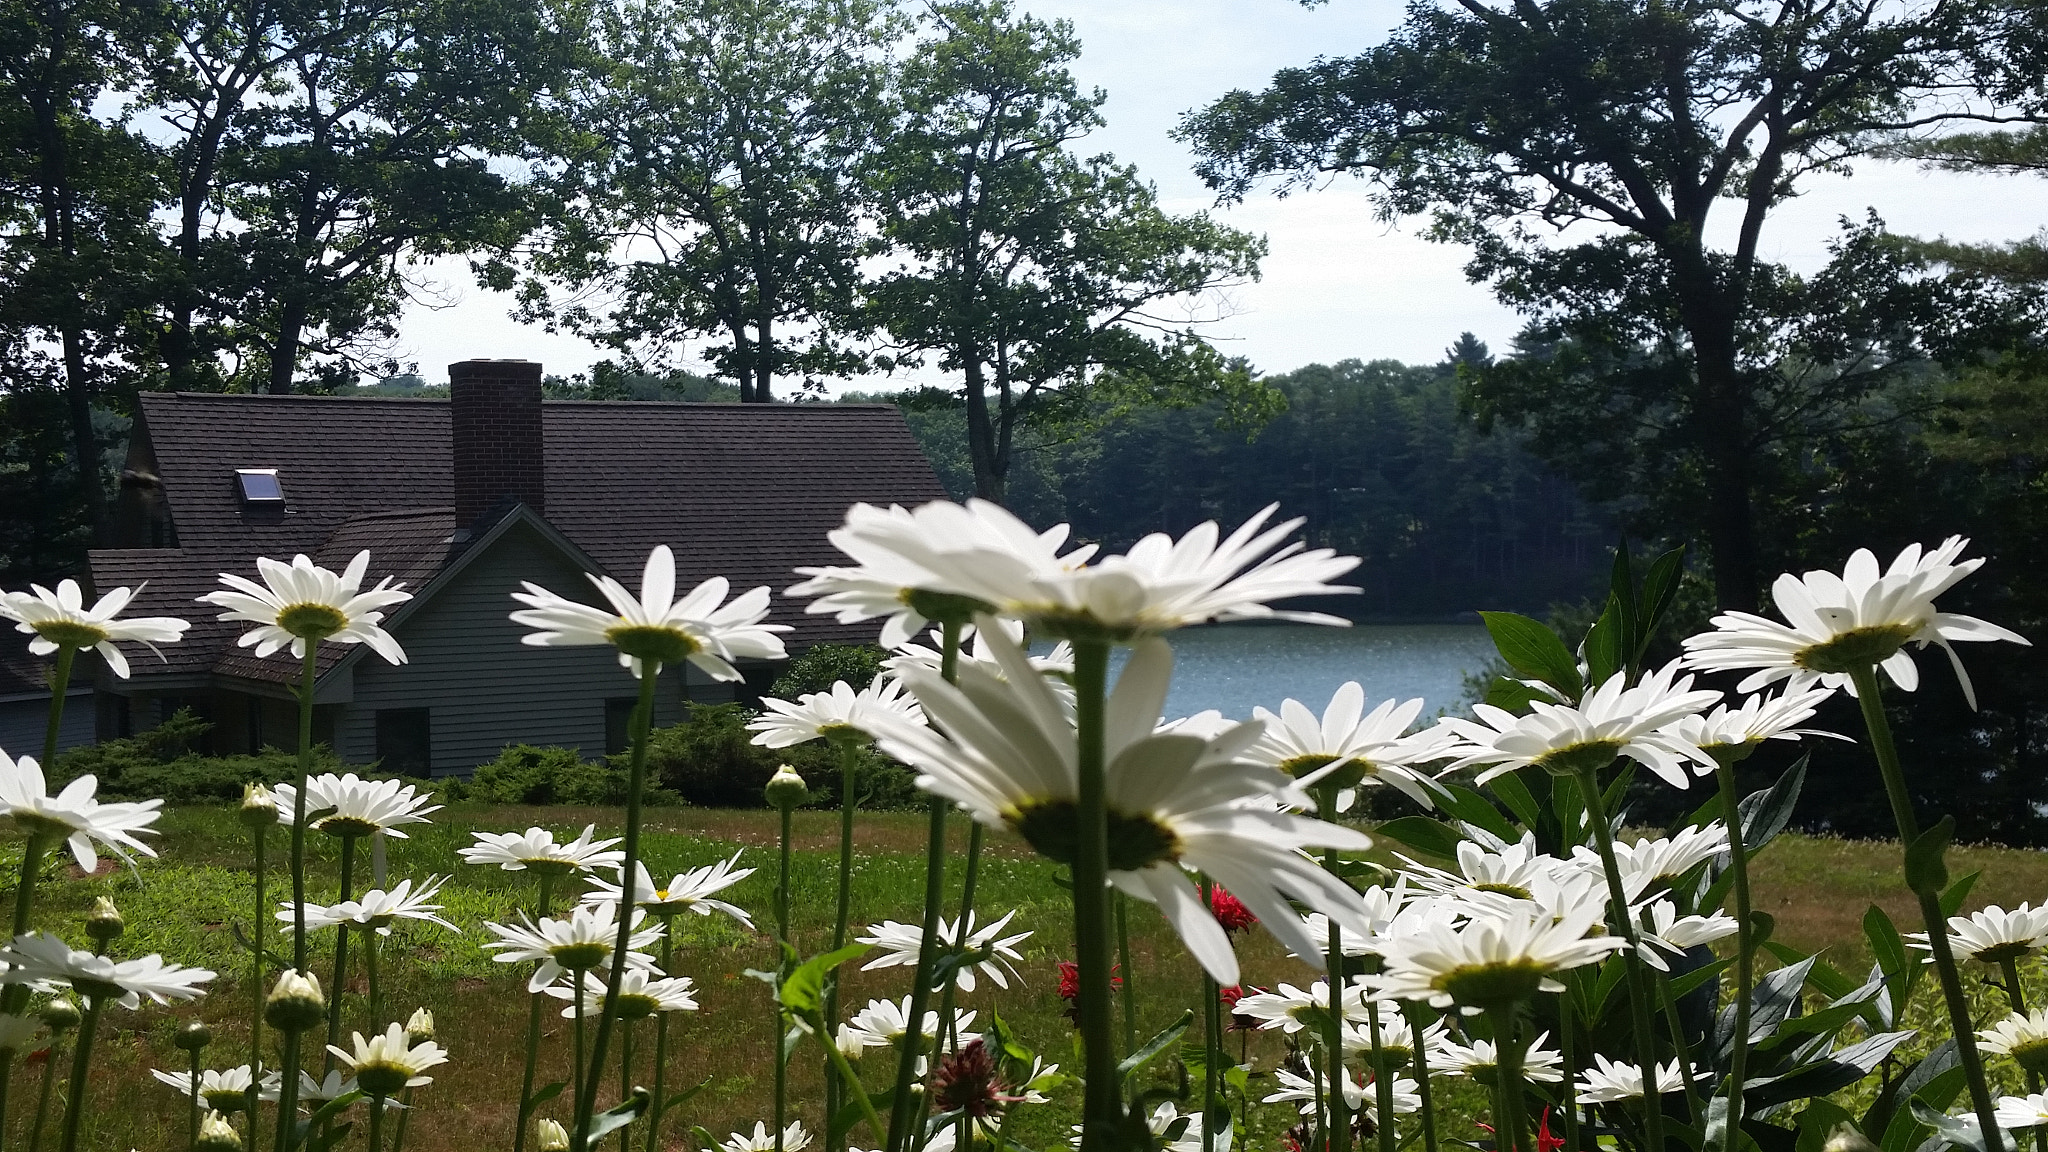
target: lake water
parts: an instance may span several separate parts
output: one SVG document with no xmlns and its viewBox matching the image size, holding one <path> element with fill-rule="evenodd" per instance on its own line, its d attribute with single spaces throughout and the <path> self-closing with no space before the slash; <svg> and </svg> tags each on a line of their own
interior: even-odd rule
<svg viewBox="0 0 2048 1152">
<path fill-rule="evenodd" d="M 1457 704 L 1462 694 L 1462 677 L 1483 668 L 1494 649 L 1483 626 L 1475 624 L 1361 625 L 1345 628 L 1283 624 L 1221 626 L 1182 630 L 1169 637 L 1176 656 L 1174 680 L 1165 711 L 1170 718 L 1213 708 L 1234 719 L 1249 719 L 1256 705 L 1276 710 L 1285 698 L 1299 699 L 1319 715 L 1334 691 L 1348 679 L 1360 681 L 1370 706 L 1387 697 L 1423 697 L 1425 717 Z"/>
</svg>

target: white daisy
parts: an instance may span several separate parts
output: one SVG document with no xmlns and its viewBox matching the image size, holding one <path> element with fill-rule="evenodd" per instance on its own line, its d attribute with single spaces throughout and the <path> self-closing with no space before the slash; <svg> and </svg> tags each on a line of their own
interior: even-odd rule
<svg viewBox="0 0 2048 1152">
<path fill-rule="evenodd" d="M 750 914 L 736 905 L 714 898 L 716 894 L 751 876 L 756 870 L 735 868 L 741 853 L 737 850 L 731 858 L 675 875 L 666 886 L 656 888 L 643 862 L 637 864 L 632 903 L 652 916 L 666 918 L 688 911 L 707 916 L 716 911 L 731 916 L 749 929 L 753 927 Z M 613 883 L 594 876 L 590 879 L 594 887 L 582 897 L 585 903 L 615 903 L 623 899 L 623 883 Z"/>
<path fill-rule="evenodd" d="M 664 977 L 651 972 L 630 968 L 620 974 L 620 985 L 617 1001 L 619 1018 L 630 1020 L 666 1012 L 695 1011 L 699 1006 L 694 997 L 694 983 L 689 977 Z M 608 976 L 595 971 L 586 971 L 582 978 L 583 1004 L 586 1013 L 594 1014 L 607 1000 Z M 564 982 L 551 985 L 543 990 L 547 995 L 572 1003 L 561 1012 L 564 1018 L 574 1018 L 576 1011 L 576 985 Z"/>
<path fill-rule="evenodd" d="M 1948 655 L 1969 704 L 1975 708 L 1974 689 L 1952 645 L 1956 642 L 2029 641 L 2008 629 L 1971 617 L 1937 611 L 1933 600 L 1983 564 L 1983 558 L 1955 562 L 1969 541 L 1954 535 L 1930 552 L 1909 544 L 1883 572 L 1868 549 L 1856 550 L 1840 575 L 1820 569 L 1799 577 L 1782 573 L 1772 585 L 1773 603 L 1790 624 L 1735 610 L 1712 618 L 1716 630 L 1686 638 L 1687 662 L 1694 667 L 1713 671 L 1754 670 L 1738 687 L 1747 693 L 1779 680 L 1788 680 L 1788 691 L 1800 691 L 1817 684 L 1853 692 L 1849 672 L 1858 668 L 1878 665 L 1898 687 L 1909 692 L 1918 686 L 1918 670 L 1904 646 L 1938 644 Z"/>
<path fill-rule="evenodd" d="M 203 1070 L 200 1075 L 199 1094 L 206 1107 L 222 1112 L 233 1112 L 241 1110 L 246 1101 L 246 1095 L 253 1082 L 249 1066 L 245 1064 L 224 1070 Z M 189 1099 L 192 1094 L 191 1073 L 184 1071 L 173 1072 L 154 1068 L 151 1073 L 155 1079 L 177 1091 L 180 1096 Z"/>
<path fill-rule="evenodd" d="M 1268 990 L 1242 996 L 1231 1010 L 1233 1014 L 1259 1021 L 1259 1030 L 1278 1030 L 1290 1035 L 1308 1029 L 1313 1035 L 1320 1035 L 1325 1025 L 1330 1002 L 1330 988 L 1327 980 L 1318 980 L 1305 989 L 1283 982 Z M 1363 979 L 1355 978 L 1339 991 L 1339 1007 L 1347 1021 L 1366 1021 Z"/>
<path fill-rule="evenodd" d="M 18 632 L 33 635 L 28 648 L 37 656 L 47 656 L 62 648 L 95 650 L 115 675 L 126 680 L 130 673 L 128 662 L 115 641 L 139 642 L 154 649 L 154 644 L 178 642 L 190 625 L 186 620 L 168 617 L 115 619 L 137 591 L 123 586 L 101 596 L 91 608 L 84 607 L 81 589 L 76 580 L 64 579 L 54 591 L 39 585 L 31 585 L 32 593 L 14 592 L 0 593 L 0 618 L 15 620 Z"/>
<path fill-rule="evenodd" d="M 846 1027 L 862 1048 L 895 1046 L 907 1035 L 911 998 L 907 996 L 899 1000 L 873 999 L 852 1016 Z M 972 1035 L 972 1025 L 977 1015 L 974 1011 L 956 1009 L 952 1033 L 955 1037 Z M 939 1034 L 939 1014 L 934 1010 L 926 1010 L 919 1035 L 928 1039 Z"/>
<path fill-rule="evenodd" d="M 23 1051 L 36 1037 L 44 1024 L 40 1016 L 5 1014 L 0 1012 L 0 1052 L 15 1053 Z"/>
<path fill-rule="evenodd" d="M 1455 1077 L 1466 1077 L 1489 1083 L 1498 1064 L 1498 1048 L 1492 1040 L 1471 1037 L 1468 1044 L 1447 1041 L 1430 1044 L 1428 1051 L 1429 1071 Z M 1523 1056 L 1521 1073 L 1524 1080 L 1559 1084 L 1564 1078 L 1561 1053 L 1557 1049 L 1545 1047 L 1548 1031 L 1538 1034 L 1529 1044 Z"/>
<path fill-rule="evenodd" d="M 1357 831 L 1278 810 L 1277 802 L 1299 797 L 1284 778 L 1241 757 L 1261 731 L 1255 721 L 1213 738 L 1155 732 L 1171 675 L 1172 653 L 1162 640 L 1137 644 L 1106 705 L 1105 751 L 1111 880 L 1120 890 L 1157 905 L 1208 972 L 1225 986 L 1237 983 L 1238 964 L 1227 937 L 1184 870 L 1199 870 L 1223 885 L 1300 956 L 1316 951 L 1287 897 L 1334 917 L 1346 931 L 1367 932 L 1354 891 L 1306 858 L 1304 847 L 1364 849 L 1371 840 Z M 1072 864 L 1078 779 L 1076 732 L 1056 696 L 1007 636 L 988 633 L 1007 680 L 963 667 L 957 687 L 926 671 L 906 670 L 905 677 L 927 712 L 948 736 L 930 729 L 892 728 L 880 740 L 882 750 L 919 770 L 918 786 L 954 801 L 985 825 L 1015 829 L 1044 856 Z"/>
<path fill-rule="evenodd" d="M 1616 840 L 1613 846 L 1617 866 L 1628 900 L 1635 902 L 1654 889 L 1681 878 L 1695 866 L 1731 851 L 1726 826 L 1716 820 L 1705 825 L 1686 827 L 1669 837 L 1639 838 L 1633 841 Z M 1600 874 L 1603 866 L 1598 851 L 1582 844 L 1574 850 L 1574 861 L 1589 873 Z"/>
<path fill-rule="evenodd" d="M 317 565 L 302 553 L 288 565 L 266 557 L 256 560 L 262 585 L 234 573 L 221 573 L 220 580 L 229 587 L 198 598 L 225 610 L 219 619 L 250 622 L 259 625 L 237 639 L 238 646 L 255 648 L 260 659 L 287 647 L 295 658 L 304 658 L 308 641 L 368 645 L 390 664 L 404 664 L 407 658 L 397 641 L 380 626 L 385 609 L 412 599 L 388 576 L 367 592 L 360 589 L 371 558 L 367 550 L 358 553 L 340 575 Z"/>
<path fill-rule="evenodd" d="M 567 972 L 594 969 L 611 965 L 618 932 L 617 904 L 578 905 L 566 918 L 543 917 L 537 924 L 509 925 L 487 922 L 485 927 L 500 938 L 482 946 L 497 953 L 492 959 L 502 963 L 539 962 L 528 984 L 528 992 L 538 993 Z M 629 938 L 626 968 L 654 969 L 654 960 L 641 952 L 659 942 L 660 927 L 637 928 L 646 913 L 636 908 L 633 913 L 634 932 Z"/>
<path fill-rule="evenodd" d="M 1339 932 L 1339 945 L 1343 955 L 1357 957 L 1378 955 L 1378 939 L 1390 926 L 1403 909 L 1418 893 L 1409 887 L 1409 874 L 1405 870 L 1397 875 L 1393 884 L 1374 885 L 1357 892 L 1358 912 L 1371 931 L 1365 933 Z M 1310 940 L 1325 942 L 1331 938 L 1331 925 L 1328 917 L 1317 911 L 1302 916 L 1304 930 Z M 1327 957 L 1326 944 L 1320 952 Z"/>
<path fill-rule="evenodd" d="M 1952 952 L 1959 958 L 1993 964 L 2024 958 L 2048 947 L 2048 905 L 2038 909 L 2024 903 L 2010 911 L 1994 904 L 1969 914 L 1948 918 L 1948 938 Z M 1929 951 L 1927 932 L 1907 933 L 1912 947 Z"/>
<path fill-rule="evenodd" d="M 709 577 L 680 599 L 675 598 L 675 562 L 670 547 L 661 544 L 651 552 L 643 572 L 641 595 L 637 599 L 611 576 L 586 575 L 611 606 L 612 612 L 569 600 L 527 581 L 513 598 L 528 607 L 510 614 L 513 621 L 537 629 L 521 638 L 531 646 L 611 646 L 618 649 L 620 664 L 640 676 L 647 660 L 657 667 L 689 662 L 719 681 L 737 681 L 742 676 L 729 662 L 736 659 L 782 659 L 786 653 L 778 633 L 790 630 L 788 626 L 762 623 L 768 612 L 770 596 L 767 587 L 756 587 L 721 607 L 731 585 L 724 577 Z"/>
<path fill-rule="evenodd" d="M 1716 908 L 1706 915 L 1680 915 L 1673 901 L 1659 899 L 1638 911 L 1638 937 L 1642 947 L 1638 953 L 1645 962 L 1661 971 L 1670 971 L 1661 953 L 1678 956 L 1693 948 L 1714 942 L 1735 934 L 1739 927 L 1735 918 Z"/>
<path fill-rule="evenodd" d="M 1476 894 L 1495 894 L 1518 900 L 1533 900 L 1538 889 L 1584 870 L 1578 864 L 1539 852 L 1533 832 L 1525 832 L 1519 842 L 1490 847 L 1473 839 L 1461 840 L 1456 847 L 1456 870 L 1435 868 L 1403 855 L 1404 876 L 1413 878 L 1418 887 L 1430 893 L 1467 899 Z"/>
<path fill-rule="evenodd" d="M 1845 740 L 1849 738 L 1831 732 L 1795 727 L 1811 718 L 1833 692 L 1824 686 L 1800 691 L 1788 690 L 1773 698 L 1758 694 L 1748 696 L 1734 709 L 1718 704 L 1711 712 L 1680 717 L 1672 726 L 1672 735 L 1718 759 L 1727 758 L 1731 763 L 1745 758 L 1766 740 L 1795 740 L 1808 736 Z"/>
<path fill-rule="evenodd" d="M 2039 1008 L 2028 1014 L 2012 1013 L 1991 1027 L 1978 1033 L 1980 1048 L 1985 1052 L 2008 1056 L 2029 1071 L 2037 1074 L 2048 1070 L 2048 1008 Z"/>
<path fill-rule="evenodd" d="M 1340 811 L 1350 810 L 1361 787 L 1378 783 L 1394 786 L 1425 809 L 1434 805 L 1424 777 L 1410 766 L 1441 758 L 1442 733 L 1434 728 L 1411 738 L 1405 735 L 1425 704 L 1421 697 L 1399 702 L 1388 698 L 1366 714 L 1364 690 L 1357 681 L 1349 681 L 1338 688 L 1319 720 L 1302 702 L 1287 698 L 1277 715 L 1262 707 L 1254 708 L 1254 718 L 1265 723 L 1264 733 L 1248 757 L 1277 768 L 1307 787 L 1323 785 L 1337 788 L 1336 805 Z"/>
<path fill-rule="evenodd" d="M 314 1108 L 359 1090 L 357 1082 L 339 1070 L 328 1071 L 323 1079 L 316 1080 L 307 1072 L 301 1071 L 299 1075 L 299 1090 L 296 1098 L 300 1106 Z M 258 1099 L 272 1103 L 279 1102 L 282 1081 L 280 1072 L 274 1071 L 265 1074 Z M 397 1100 L 387 1100 L 387 1108 L 397 1107 Z"/>
<path fill-rule="evenodd" d="M 907 696 L 897 678 L 883 674 L 857 693 L 845 680 L 836 681 L 829 691 L 802 695 L 796 703 L 770 697 L 761 700 L 765 711 L 746 725 L 755 733 L 752 743 L 778 750 L 818 739 L 865 741 L 871 739 L 870 729 L 877 723 L 924 723 L 922 713 L 914 698 Z"/>
<path fill-rule="evenodd" d="M 883 669 L 898 673 L 904 667 L 920 667 L 937 673 L 943 667 L 943 632 L 935 627 L 926 634 L 927 644 L 906 643 L 895 649 L 890 657 L 882 662 Z M 1044 655 L 1031 655 L 1031 666 L 1054 680 L 1056 691 L 1075 670 L 1072 642 L 1060 640 Z M 1000 676 L 1002 672 L 978 626 L 968 623 L 961 630 L 958 661 L 975 663 L 992 674 Z M 1014 643 L 1023 647 L 1025 638 L 1024 624 L 1020 621 L 982 617 L 984 622 L 992 621 Z"/>
<path fill-rule="evenodd" d="M 1577 1086 L 1577 1097 L 1585 1103 L 1608 1103 L 1639 1098 L 1644 1095 L 1644 1080 L 1642 1067 L 1634 1064 L 1611 1061 L 1605 1055 L 1594 1053 L 1594 1066 L 1585 1070 Z M 1656 1068 L 1656 1089 L 1660 1095 L 1681 1091 L 1685 1085 L 1685 1076 L 1678 1061 L 1674 1059 Z"/>
<path fill-rule="evenodd" d="M 352 1051 L 330 1044 L 326 1049 L 348 1066 L 361 1090 L 376 1099 L 397 1095 L 402 1089 L 422 1087 L 433 1082 L 424 1072 L 447 1061 L 447 1052 L 431 1040 L 413 1042 L 402 1024 L 392 1023 L 384 1033 L 366 1039 L 360 1032 L 352 1034 Z"/>
<path fill-rule="evenodd" d="M 1302 1116 L 1312 1115 L 1325 1094 L 1323 1075 L 1318 1071 L 1312 1079 L 1285 1068 L 1279 1068 L 1274 1074 L 1278 1090 L 1262 1099 L 1267 1103 L 1297 1103 Z M 1377 1114 L 1376 1088 L 1369 1074 L 1362 1070 L 1344 1075 L 1341 1082 L 1348 1111 L 1354 1115 Z M 1397 1075 L 1392 1083 L 1394 1111 L 1398 1115 L 1420 1112 L 1421 1102 L 1416 1081 Z"/>
<path fill-rule="evenodd" d="M 1417 1041 L 1416 1033 L 1412 1024 L 1402 1012 L 1398 1003 L 1390 1000 L 1378 1000 L 1379 1049 L 1382 1057 L 1396 1066 L 1405 1066 L 1412 1060 Z M 1374 1047 L 1371 1022 L 1369 1018 L 1362 1022 L 1347 1021 L 1342 1032 L 1342 1043 L 1346 1055 L 1370 1054 Z M 1447 1030 L 1440 1021 L 1434 1021 L 1424 1028 L 1421 1035 L 1423 1045 L 1428 1052 L 1434 1053 L 1443 1045 L 1449 1043 Z"/>
<path fill-rule="evenodd" d="M 1472 707 L 1482 723 L 1449 716 L 1440 722 L 1456 739 L 1443 749 L 1443 755 L 1458 757 L 1446 771 L 1482 765 L 1479 782 L 1528 766 L 1538 766 L 1557 774 L 1572 775 L 1589 768 L 1599 770 L 1620 756 L 1638 760 L 1675 787 L 1689 784 L 1688 766 L 1698 772 L 1712 771 L 1712 759 L 1668 730 L 1680 718 L 1713 705 L 1722 695 L 1716 690 L 1692 690 L 1692 676 L 1679 678 L 1676 661 L 1628 686 L 1626 673 L 1618 673 L 1589 693 L 1578 706 L 1534 700 L 1531 713 L 1521 717 L 1483 702 Z"/>
<path fill-rule="evenodd" d="M 1161 1152 L 1212 1152 L 1204 1145 L 1204 1120 L 1198 1109 L 1183 1116 L 1174 1102 L 1165 1100 L 1146 1115 L 1147 1128 L 1156 1141 Z M 1216 1134 L 1213 1152 L 1227 1152 L 1234 1134 L 1234 1125 Z M 1078 1131 L 1070 1143 L 1078 1147 L 1080 1142 Z"/>
<path fill-rule="evenodd" d="M 963 550 L 986 558 L 1001 557 L 1004 572 L 1055 573 L 1087 563 L 1097 549 L 1091 544 L 1061 554 L 1070 530 L 1065 524 L 1037 533 L 997 505 L 974 499 L 963 505 L 938 501 L 910 510 L 859 503 L 849 508 L 844 525 L 828 534 L 828 539 L 855 563 L 851 566 L 796 569 L 811 578 L 787 590 L 794 597 L 813 597 L 807 613 L 832 613 L 842 625 L 885 617 L 879 646 L 891 650 L 904 646 L 933 619 L 960 619 L 994 605 L 949 582 L 956 562 L 941 555 L 940 549 Z"/>
<path fill-rule="evenodd" d="M 2048 1124 L 2048 1092 L 2038 1092 L 2023 1096 L 2003 1096 L 1998 1099 L 1994 1119 L 1998 1126 L 2005 1129 L 2019 1129 L 2040 1127 Z"/>
<path fill-rule="evenodd" d="M 43 986 L 66 985 L 82 996 L 112 1001 L 126 1008 L 137 1009 L 143 996 L 160 1005 L 191 1000 L 204 994 L 201 986 L 215 977 L 214 971 L 166 963 L 159 954 L 118 961 L 73 948 L 57 937 L 38 932 L 18 936 L 0 952 L 0 964 L 6 964 L 10 981 Z"/>
<path fill-rule="evenodd" d="M 330 905 L 306 904 L 304 921 L 309 930 L 339 925 L 376 930 L 379 935 L 389 936 L 394 920 L 406 919 L 430 922 L 460 933 L 459 927 L 434 914 L 442 909 L 442 905 L 430 903 L 445 882 L 446 877 L 431 877 L 415 891 L 409 878 L 390 890 L 372 889 L 358 898 Z M 288 903 L 275 915 L 278 920 L 288 923 L 298 922 L 294 906 Z"/>
<path fill-rule="evenodd" d="M 0 750 L 0 815 L 21 835 L 45 841 L 65 840 L 81 870 L 94 871 L 98 861 L 95 844 L 102 844 L 123 860 L 130 860 L 129 849 L 153 858 L 155 851 L 135 836 L 153 832 L 148 826 L 159 818 L 162 800 L 99 803 L 94 797 L 98 780 L 90 773 L 73 779 L 55 797 L 48 794 L 42 767 L 31 757 L 10 758 Z"/>
<path fill-rule="evenodd" d="M 777 1134 L 768 1130 L 765 1124 L 757 1121 L 751 1136 L 737 1132 L 731 1133 L 730 1138 L 717 1144 L 718 1152 L 778 1152 Z M 780 1152 L 799 1152 L 810 1145 L 811 1137 L 799 1121 L 792 1121 L 780 1134 Z"/>
<path fill-rule="evenodd" d="M 946 949 L 971 955 L 985 953 L 987 958 L 960 964 L 955 973 L 955 985 L 962 991 L 972 992 L 977 988 L 975 969 L 980 969 L 1001 988 L 1008 989 L 1007 975 L 1017 975 L 1014 964 L 1023 959 L 1014 946 L 1034 934 L 1029 930 L 1005 937 L 1001 932 L 1018 913 L 1014 910 L 994 922 L 980 926 L 971 911 L 967 920 L 968 936 L 964 944 L 960 941 L 958 921 L 941 920 L 936 934 Z M 855 938 L 857 943 L 876 946 L 881 952 L 861 967 L 863 971 L 896 966 L 916 967 L 922 944 L 922 926 L 891 921 L 869 926 L 868 935 Z"/>
<path fill-rule="evenodd" d="M 528 870 L 553 877 L 602 868 L 618 868 L 623 864 L 624 852 L 610 847 L 620 842 L 619 838 L 594 839 L 594 824 L 588 824 L 576 839 L 566 844 L 557 842 L 550 831 L 531 826 L 523 833 L 471 832 L 476 844 L 460 849 L 459 854 L 468 864 L 495 865 L 506 871 Z"/>
<path fill-rule="evenodd" d="M 1589 936 L 1605 915 L 1604 902 L 1587 901 L 1575 908 L 1562 911 L 1524 907 L 1489 912 L 1457 925 L 1446 922 L 1424 923 L 1413 933 L 1391 938 L 1385 953 L 1386 968 L 1379 985 L 1380 994 L 1399 999 L 1426 1000 L 1438 1009 L 1457 1005 L 1468 1012 L 1524 1001 L 1539 991 L 1563 991 L 1554 973 L 1600 961 L 1610 952 L 1628 947 L 1625 941 L 1606 935 Z"/>
<path fill-rule="evenodd" d="M 314 819 L 310 827 L 337 836 L 362 836 L 378 831 L 397 839 L 409 838 L 398 827 L 431 822 L 425 816 L 441 809 L 430 794 L 420 794 L 415 786 L 396 779 L 377 780 L 365 779 L 351 772 L 343 774 L 327 773 L 307 779 L 306 813 L 327 813 Z M 281 783 L 273 787 L 280 823 L 292 824 L 298 800 L 296 785 Z"/>
</svg>

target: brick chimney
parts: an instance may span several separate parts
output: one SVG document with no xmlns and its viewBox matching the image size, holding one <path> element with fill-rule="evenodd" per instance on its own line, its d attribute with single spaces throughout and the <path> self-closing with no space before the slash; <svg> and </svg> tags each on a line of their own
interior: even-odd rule
<svg viewBox="0 0 2048 1152">
<path fill-rule="evenodd" d="M 516 500 L 542 513 L 545 507 L 545 477 L 543 457 L 541 363 L 522 360 L 471 360 L 450 364 L 455 518 L 458 531 L 469 527 L 484 514 Z"/>
</svg>

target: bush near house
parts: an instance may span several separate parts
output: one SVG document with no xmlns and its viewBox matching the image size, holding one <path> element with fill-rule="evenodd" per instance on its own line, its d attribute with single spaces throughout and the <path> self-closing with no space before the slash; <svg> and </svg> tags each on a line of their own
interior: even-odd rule
<svg viewBox="0 0 2048 1152">
<path fill-rule="evenodd" d="M 776 751 L 755 745 L 746 724 L 759 713 L 741 704 L 693 705 L 688 722 L 652 731 L 649 744 L 649 777 L 691 804 L 704 807 L 757 808 L 766 806 L 763 790 L 779 764 L 790 763 L 812 788 L 812 805 L 838 806 L 841 771 L 837 751 L 818 742 Z M 870 809 L 904 808 L 919 804 L 911 771 L 864 748 L 857 753 L 856 785 L 861 806 Z M 612 760 L 623 767 L 623 755 Z"/>
</svg>

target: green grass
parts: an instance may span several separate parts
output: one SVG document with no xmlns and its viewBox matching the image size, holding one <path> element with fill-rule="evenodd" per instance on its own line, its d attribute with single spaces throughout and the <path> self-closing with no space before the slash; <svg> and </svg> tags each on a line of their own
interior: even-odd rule
<svg viewBox="0 0 2048 1152">
<path fill-rule="evenodd" d="M 101 1030 L 84 1144 L 95 1149 L 168 1149 L 184 1142 L 182 1101 L 148 1077 L 148 1068 L 184 1066 L 170 1040 L 186 1019 L 204 1017 L 215 1029 L 208 1067 L 246 1060 L 249 955 L 234 939 L 255 912 L 247 835 L 227 809 L 185 808 L 164 813 L 157 858 L 83 877 L 66 861 L 53 863 L 38 897 L 39 925 L 81 942 L 83 917 L 96 895 L 112 896 L 127 918 L 117 955 L 152 953 L 220 972 L 209 996 L 194 1007 L 108 1011 Z M 524 875 L 464 865 L 455 855 L 473 830 L 514 830 L 537 823 L 568 835 L 586 823 L 616 827 L 617 810 L 461 807 L 387 845 L 390 880 L 452 874 L 441 900 L 462 933 L 406 924 L 385 944 L 385 1002 L 396 1020 L 421 1004 L 434 1010 L 452 1060 L 420 1094 L 407 1146 L 420 1152 L 509 1147 L 526 1012 L 523 969 L 494 963 L 482 949 L 484 921 L 506 917 L 532 894 Z M 667 1147 L 689 1146 L 688 1127 L 701 1124 L 719 1137 L 768 1117 L 772 1011 L 767 987 L 744 973 L 773 961 L 767 939 L 719 916 L 680 919 L 679 968 L 697 982 L 702 1010 L 674 1018 L 668 1084 L 709 1084 L 670 1126 Z M 1757 902 L 1778 918 L 1777 937 L 1802 948 L 1825 948 L 1834 964 L 1855 973 L 1869 964 L 1857 926 L 1867 904 L 1877 901 L 1908 928 L 1914 906 L 1899 881 L 1897 846 L 1788 836 L 1771 846 L 1757 866 Z M 1019 983 L 1005 993 L 987 982 L 961 1002 L 986 1013 L 993 1006 L 1045 1058 L 1075 1070 L 1070 1032 L 1057 991 L 1056 963 L 1071 955 L 1067 902 L 1050 866 L 1005 837 L 991 837 L 978 904 L 989 915 L 1017 909 L 1016 930 L 1031 929 Z M 742 863 L 760 870 L 726 894 L 765 921 L 772 905 L 775 823 L 771 812 L 665 809 L 650 812 L 644 854 L 658 877 L 742 852 Z M 861 816 L 854 896 L 855 923 L 916 918 L 922 900 L 924 816 L 914 813 L 873 813 Z M 1199 975 L 1152 909 L 1131 907 L 1141 1040 L 1198 1003 Z M 821 951 L 829 936 L 836 861 L 836 813 L 798 813 L 792 899 L 795 936 L 802 951 Z M 2048 893 L 2048 854 L 1964 847 L 1951 855 L 1954 873 L 1983 869 L 1973 903 L 2015 903 Z M 1239 946 L 1248 983 L 1301 982 L 1311 974 L 1260 932 Z M 1063 1147 L 1071 1101 L 1025 1111 L 1014 1135 L 1033 1148 Z M 791 1072 L 798 1113 L 814 1131 L 820 1122 L 819 1050 L 805 1046 Z M 871 996 L 902 996 L 908 983 L 903 969 L 848 974 L 847 1000 L 856 1007 Z M 308 888 L 312 900 L 332 899 L 338 851 L 316 834 Z M 1480 1101 L 1455 1093 L 1445 1102 L 1446 1137 L 1476 1138 Z M 566 1076 L 567 1023 L 549 1012 L 544 1080 Z M 1248 1039 L 1259 1069 L 1269 1072 L 1286 1050 L 1276 1033 Z M 271 909 L 289 890 L 281 861 L 288 837 L 272 832 Z M 1261 1111 L 1256 1147 L 1271 1147 L 1290 1114 L 1274 1106 Z M 367 1030 L 359 967 L 346 1004 L 347 1027 Z M 315 934 L 315 969 L 327 978 L 334 936 Z M 966 825 L 955 820 L 950 880 L 956 885 Z M 12 1111 L 18 1124 L 34 1081 L 19 1080 Z M 866 1072 L 879 1084 L 889 1071 L 878 1052 Z M 18 871 L 18 848 L 0 861 L 4 876 Z M 1176 1087 L 1171 1060 L 1161 1062 L 1161 1084 Z M 367 861 L 358 863 L 358 888 L 369 884 Z M 643 1028 L 642 1055 L 651 1050 L 651 1028 Z"/>
</svg>

